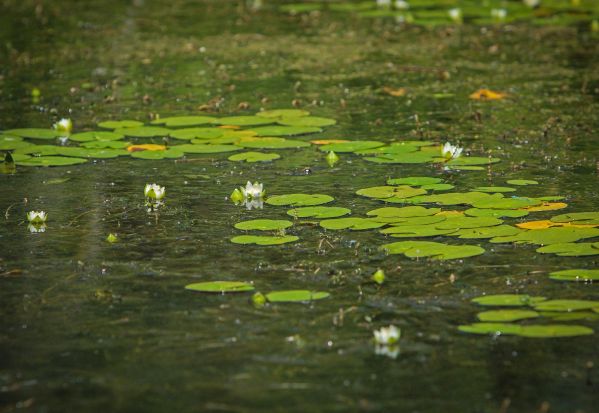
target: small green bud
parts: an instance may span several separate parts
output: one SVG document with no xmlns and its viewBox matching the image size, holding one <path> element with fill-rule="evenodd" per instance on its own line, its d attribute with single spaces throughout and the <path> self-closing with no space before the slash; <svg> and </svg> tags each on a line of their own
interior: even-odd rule
<svg viewBox="0 0 599 413">
<path fill-rule="evenodd" d="M 382 269 L 378 269 L 372 276 L 371 279 L 378 284 L 381 285 L 384 283 L 385 279 L 385 274 L 383 270 Z"/>
<path fill-rule="evenodd" d="M 110 243 L 114 243 L 118 241 L 118 237 L 117 235 L 113 233 L 109 233 L 107 237 L 106 236 L 106 241 Z"/>
<path fill-rule="evenodd" d="M 236 188 L 232 193 L 230 197 L 231 201 L 232 201 L 237 204 L 243 202 L 244 198 L 243 194 L 242 193 L 239 189 Z"/>
<path fill-rule="evenodd" d="M 340 158 L 336 155 L 334 151 L 330 151 L 326 156 L 326 160 L 330 167 L 332 167 L 338 162 Z"/>
<path fill-rule="evenodd" d="M 591 22 L 591 31 L 594 32 L 599 32 L 599 20 L 596 19 Z"/>
<path fill-rule="evenodd" d="M 267 300 L 265 296 L 261 293 L 259 292 L 257 292 L 252 295 L 252 300 L 253 304 L 257 307 L 262 307 L 266 304 Z"/>
</svg>

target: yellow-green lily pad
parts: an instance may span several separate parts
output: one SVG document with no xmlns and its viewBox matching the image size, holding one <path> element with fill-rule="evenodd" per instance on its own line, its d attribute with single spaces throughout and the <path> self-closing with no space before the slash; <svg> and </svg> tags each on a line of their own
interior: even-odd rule
<svg viewBox="0 0 599 413">
<path fill-rule="evenodd" d="M 319 150 L 326 152 L 333 151 L 337 153 L 347 153 L 354 152 L 362 150 L 370 149 L 379 147 L 384 145 L 383 142 L 375 141 L 368 141 L 356 140 L 358 141 L 353 141 L 337 143 L 333 143 L 319 146 Z"/>
<path fill-rule="evenodd" d="M 309 116 L 310 112 L 304 110 L 298 109 L 275 109 L 273 110 L 267 110 L 256 113 L 256 116 L 271 118 L 277 118 L 290 117 L 292 118 L 305 116 Z"/>
<path fill-rule="evenodd" d="M 576 281 L 580 282 L 599 281 L 599 269 L 567 269 L 569 270 L 564 270 L 552 272 L 549 275 L 551 279 L 563 281 Z"/>
<path fill-rule="evenodd" d="M 595 332 L 591 329 L 585 326 L 571 325 L 521 325 L 505 323 L 472 323 L 474 324 L 459 326 L 458 329 L 463 332 L 478 334 L 511 335 L 533 338 L 544 338 L 567 337 L 590 335 Z"/>
<path fill-rule="evenodd" d="M 156 119 L 151 122 L 152 125 L 164 125 L 167 127 L 188 127 L 209 124 L 214 123 L 219 120 L 215 117 L 205 116 L 176 116 L 174 117 L 168 117 Z"/>
<path fill-rule="evenodd" d="M 262 246 L 278 245 L 297 241 L 300 239 L 296 236 L 287 235 L 283 236 L 266 236 L 246 235 L 242 235 L 231 238 L 231 242 L 238 244 L 254 244 Z"/>
<path fill-rule="evenodd" d="M 599 255 L 599 242 L 594 243 L 558 243 L 544 246 L 537 249 L 536 252 L 543 253 L 551 253 L 555 254 L 559 256 L 586 256 Z"/>
<path fill-rule="evenodd" d="M 572 213 L 564 214 L 552 217 L 551 221 L 559 223 L 563 223 L 567 222 L 576 224 L 581 225 L 599 225 L 599 212 L 582 212 L 578 213 Z"/>
<path fill-rule="evenodd" d="M 14 129 L 3 131 L 4 134 L 18 136 L 26 138 L 39 139 L 49 140 L 54 139 L 65 134 L 53 129 L 31 128 L 17 128 L 19 129 Z"/>
<path fill-rule="evenodd" d="M 271 125 L 273 126 L 269 126 L 255 127 L 248 130 L 255 132 L 257 136 L 269 137 L 272 136 L 276 137 L 279 136 L 292 136 L 309 134 L 322 132 L 322 129 L 318 127 L 304 126 L 293 126 Z"/>
<path fill-rule="evenodd" d="M 476 315 L 478 319 L 483 322 L 509 322 L 521 320 L 526 319 L 538 318 L 540 314 L 535 311 L 529 310 L 494 310 L 481 312 Z"/>
<path fill-rule="evenodd" d="M 129 127 L 116 129 L 114 132 L 130 137 L 144 138 L 155 137 L 164 137 L 168 136 L 171 132 L 171 130 L 164 128 L 160 127 L 148 126 L 142 126 L 138 127 Z"/>
<path fill-rule="evenodd" d="M 381 248 L 391 254 L 403 254 L 408 257 L 413 258 L 429 257 L 433 259 L 444 260 L 465 258 L 483 254 L 486 251 L 481 247 L 469 245 L 450 245 L 436 242 L 418 241 L 402 241 L 383 245 Z"/>
<path fill-rule="evenodd" d="M 87 159 L 83 159 L 74 157 L 54 156 L 41 156 L 37 157 L 33 157 L 23 160 L 14 162 L 20 166 L 34 166 L 38 167 L 75 165 L 85 163 L 87 162 Z"/>
<path fill-rule="evenodd" d="M 115 141 L 123 139 L 125 135 L 121 133 L 105 131 L 90 131 L 86 132 L 83 132 L 70 135 L 69 138 L 70 140 L 78 142 L 101 141 Z"/>
<path fill-rule="evenodd" d="M 274 149 L 301 148 L 310 146 L 311 145 L 307 142 L 297 140 L 273 137 L 266 137 L 264 138 L 253 138 L 243 139 L 238 142 L 237 145 L 247 148 Z"/>
<path fill-rule="evenodd" d="M 182 140 L 203 139 L 207 140 L 210 139 L 214 139 L 222 137 L 224 135 L 224 131 L 222 129 L 216 128 L 196 127 L 198 128 L 188 128 L 173 130 L 169 131 L 169 136 L 176 139 Z"/>
<path fill-rule="evenodd" d="M 114 121 L 103 121 L 98 123 L 98 126 L 105 129 L 111 129 L 132 128 L 143 127 L 143 122 L 132 120 L 116 120 Z"/>
<path fill-rule="evenodd" d="M 244 161 L 249 163 L 264 162 L 269 162 L 280 158 L 280 155 L 276 153 L 271 153 L 253 152 L 249 152 L 245 152 L 233 155 L 232 155 L 227 159 L 231 161 L 242 162 Z"/>
<path fill-rule="evenodd" d="M 185 289 L 193 291 L 208 293 L 218 293 L 222 294 L 227 293 L 232 293 L 252 291 L 254 290 L 254 286 L 250 283 L 237 281 L 214 281 L 210 282 L 193 283 L 186 285 Z"/>
<path fill-rule="evenodd" d="M 535 310 L 540 311 L 548 311 L 567 312 L 592 309 L 599 308 L 599 301 L 587 300 L 565 299 L 556 299 L 554 300 L 550 300 L 539 302 L 534 305 Z"/>
<path fill-rule="evenodd" d="M 356 192 L 357 195 L 365 196 L 365 197 L 382 199 L 394 197 L 401 198 L 408 198 L 419 195 L 426 194 L 427 192 L 426 190 L 405 185 L 401 186 L 383 186 L 364 188 L 357 191 Z"/>
<path fill-rule="evenodd" d="M 495 295 L 487 295 L 474 298 L 472 302 L 485 306 L 529 306 L 546 300 L 546 297 L 532 296 L 525 294 L 497 294 Z"/>
<path fill-rule="evenodd" d="M 266 298 L 269 302 L 273 303 L 278 302 L 308 302 L 327 298 L 331 295 L 327 292 L 316 291 L 302 290 L 287 290 L 285 291 L 276 291 L 266 294 Z"/>
<path fill-rule="evenodd" d="M 234 225 L 236 229 L 245 230 L 276 231 L 285 229 L 292 226 L 292 222 L 285 220 L 259 219 L 254 220 L 250 220 L 237 223 Z"/>
<path fill-rule="evenodd" d="M 538 183 L 539 182 L 535 180 L 517 179 L 513 179 L 515 180 L 509 180 L 508 179 L 507 184 L 512 185 L 522 186 L 533 185 L 537 185 Z"/>
<path fill-rule="evenodd" d="M 329 195 L 319 194 L 307 194 L 298 193 L 292 194 L 278 195 L 269 197 L 266 201 L 267 204 L 277 206 L 292 206 L 296 207 L 307 206 L 313 206 L 320 205 L 331 202 L 335 199 Z"/>
<path fill-rule="evenodd" d="M 335 218 L 343 216 L 351 213 L 351 209 L 339 207 L 333 207 L 315 206 L 313 207 L 309 207 L 295 208 L 288 211 L 287 210 L 287 214 L 293 217 L 298 218 L 314 218 L 318 219 Z"/>
<path fill-rule="evenodd" d="M 366 218 L 353 217 L 347 218 L 341 218 L 329 219 L 321 221 L 319 225 L 323 228 L 331 230 L 341 230 L 345 229 L 356 230 L 365 230 L 370 229 L 379 228 L 387 224 L 384 223 L 376 222 Z"/>
<path fill-rule="evenodd" d="M 318 127 L 322 127 L 334 125 L 338 122 L 334 119 L 321 117 L 309 116 L 302 117 L 283 117 L 276 121 L 278 124 L 288 126 L 299 126 Z"/>
</svg>

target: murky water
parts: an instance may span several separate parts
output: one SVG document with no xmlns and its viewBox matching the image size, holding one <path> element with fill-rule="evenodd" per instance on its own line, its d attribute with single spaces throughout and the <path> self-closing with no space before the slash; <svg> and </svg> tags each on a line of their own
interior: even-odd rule
<svg viewBox="0 0 599 413">
<path fill-rule="evenodd" d="M 376 232 L 325 231 L 314 225 L 297 225 L 289 232 L 300 237 L 299 243 L 269 247 L 233 245 L 228 239 L 241 233 L 232 226 L 241 219 L 286 217 L 284 206 L 247 211 L 226 200 L 233 189 L 249 180 L 263 182 L 270 195 L 295 192 L 326 193 L 358 215 L 384 204 L 355 196 L 356 189 L 384 184 L 386 178 L 416 175 L 439 176 L 465 190 L 482 185 L 505 185 L 505 179 L 536 179 L 541 185 L 519 189 L 524 196 L 563 195 L 571 212 L 598 210 L 599 41 L 580 26 L 535 28 L 529 25 L 436 28 L 402 27 L 392 21 L 326 13 L 291 16 L 269 8 L 255 12 L 244 2 L 153 1 L 44 2 L 3 0 L 0 12 L 0 129 L 49 126 L 59 117 L 69 116 L 81 130 L 107 119 L 135 119 L 196 113 L 203 104 L 219 115 L 252 114 L 261 109 L 300 106 L 313 114 L 339 120 L 317 139 L 426 139 L 457 142 L 474 153 L 495 155 L 503 161 L 483 171 L 445 173 L 437 167 L 421 165 L 375 165 L 348 153 L 331 169 L 317 148 L 277 151 L 283 158 L 272 163 L 251 165 L 228 162 L 226 154 L 188 156 L 186 161 L 114 159 L 61 168 L 18 168 L 16 175 L 0 175 L 0 332 L 0 411 L 213 411 L 590 412 L 596 409 L 599 378 L 597 336 L 551 339 L 465 335 L 456 326 L 473 322 L 479 308 L 469 300 L 482 294 L 523 293 L 558 298 L 599 299 L 596 284 L 562 283 L 548 279 L 548 272 L 570 268 L 597 268 L 597 258 L 541 255 L 532 247 L 474 241 L 488 251 L 479 257 L 449 261 L 412 260 L 401 255 L 385 255 L 377 247 L 392 240 Z M 200 295 L 182 289 L 187 283 L 224 279 L 253 281 L 257 290 L 304 289 L 330 291 L 331 298 L 310 304 L 278 304 L 256 309 L 246 295 Z M 401 354 L 395 359 L 375 354 L 371 331 L 389 323 L 402 328 Z M 147 214 L 142 189 L 150 181 L 167 186 L 167 205 L 157 214 Z M 29 234 L 24 216 L 29 209 L 44 209 L 51 216 L 44 234 Z M 494 102 L 472 102 L 467 95 L 482 87 L 505 91 L 511 98 Z M 385 270 L 388 281 L 380 288 L 367 282 L 377 267 Z M 393 98 L 381 89 L 406 87 L 407 95 Z M 110 231 L 120 234 L 116 245 L 104 241 Z M 41 100 L 32 103 L 31 89 L 40 88 Z M 597 320 L 575 322 L 599 330 Z M 548 211 L 533 217 L 542 220 L 556 214 Z M 454 94 L 439 100 L 437 93 Z"/>
</svg>

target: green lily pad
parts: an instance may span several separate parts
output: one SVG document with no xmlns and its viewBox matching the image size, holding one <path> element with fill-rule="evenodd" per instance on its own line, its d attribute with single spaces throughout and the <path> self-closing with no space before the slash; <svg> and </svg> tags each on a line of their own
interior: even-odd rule
<svg viewBox="0 0 599 413">
<path fill-rule="evenodd" d="M 446 165 L 455 167 L 470 166 L 487 165 L 496 163 L 500 162 L 500 158 L 484 157 L 458 157 L 460 158 L 453 159 L 447 162 L 446 161 Z"/>
<path fill-rule="evenodd" d="M 373 157 L 365 157 L 364 159 L 371 162 L 383 164 L 417 164 L 434 162 L 435 158 L 431 154 L 420 152 L 414 152 L 410 153 L 383 154 Z"/>
<path fill-rule="evenodd" d="M 266 294 L 266 298 L 269 302 L 273 303 L 278 302 L 308 302 L 323 299 L 328 297 L 331 295 L 327 292 L 314 291 L 302 290 L 288 290 L 284 291 L 276 291 Z"/>
<path fill-rule="evenodd" d="M 318 219 L 335 218 L 346 215 L 351 213 L 350 209 L 339 207 L 332 207 L 314 206 L 316 207 L 311 207 L 295 208 L 288 211 L 287 210 L 287 214 L 293 217 L 298 218 L 314 218 Z"/>
<path fill-rule="evenodd" d="M 382 245 L 381 248 L 391 254 L 403 254 L 408 257 L 413 258 L 429 257 L 433 259 L 444 260 L 465 258 L 483 254 L 485 251 L 482 247 L 467 245 L 450 245 L 436 242 L 416 241 L 404 241 Z"/>
<path fill-rule="evenodd" d="M 531 185 L 537 185 L 538 183 L 537 181 L 533 180 L 517 179 L 513 179 L 515 180 L 509 180 L 508 179 L 507 184 L 512 185 L 522 186 Z"/>
<path fill-rule="evenodd" d="M 284 118 L 282 117 L 292 118 L 301 117 L 310 115 L 310 112 L 304 110 L 298 109 L 277 109 L 273 110 L 269 110 L 263 111 L 256 113 L 256 116 L 270 118 Z"/>
<path fill-rule="evenodd" d="M 129 127 L 117 129 L 114 132 L 130 137 L 145 138 L 162 136 L 163 137 L 169 136 L 172 131 L 168 129 L 160 127 L 146 126 L 141 126 L 139 127 Z"/>
<path fill-rule="evenodd" d="M 472 190 L 479 192 L 496 193 L 501 193 L 512 192 L 516 191 L 516 189 L 508 187 L 494 186 L 480 186 L 482 187 L 477 187 Z"/>
<path fill-rule="evenodd" d="M 588 335 L 594 334 L 593 330 L 587 327 L 574 325 L 521 325 L 505 323 L 474 323 L 470 325 L 459 326 L 458 329 L 463 332 L 469 333 L 480 334 L 509 335 L 514 335 L 523 337 L 538 338 L 569 337 Z"/>
<path fill-rule="evenodd" d="M 292 222 L 285 220 L 259 219 L 254 220 L 250 220 L 241 222 L 234 224 L 235 228 L 242 230 L 256 230 L 265 231 L 272 230 L 276 231 L 285 229 L 292 226 Z"/>
<path fill-rule="evenodd" d="M 266 236 L 246 235 L 242 235 L 231 238 L 231 242 L 238 244 L 254 244 L 262 246 L 277 245 L 294 242 L 300 239 L 296 236 L 287 235 L 285 236 Z"/>
<path fill-rule="evenodd" d="M 275 123 L 276 119 L 266 117 L 258 116 L 234 116 L 230 117 L 220 118 L 216 120 L 216 123 L 223 125 L 240 126 L 256 126 L 267 125 Z"/>
<path fill-rule="evenodd" d="M 393 236 L 398 238 L 419 237 L 427 237 L 452 234 L 458 230 L 454 228 L 448 229 L 440 229 L 434 225 L 403 225 L 390 227 L 380 231 L 381 233 Z"/>
<path fill-rule="evenodd" d="M 295 194 L 289 194 L 273 196 L 269 197 L 265 202 L 270 205 L 281 206 L 293 206 L 295 207 L 320 205 L 331 202 L 335 199 L 329 195 L 317 194 L 306 194 L 299 193 Z"/>
<path fill-rule="evenodd" d="M 333 143 L 319 146 L 319 150 L 326 152 L 333 151 L 337 153 L 347 153 L 354 152 L 362 150 L 370 149 L 379 147 L 384 145 L 383 142 L 375 141 L 365 141 L 357 140 L 359 141 L 354 141 L 338 143 Z"/>
<path fill-rule="evenodd" d="M 183 144 L 173 147 L 185 153 L 198 154 L 203 154 L 222 153 L 236 151 L 243 149 L 239 146 L 231 145 L 221 145 L 199 144 Z"/>
<path fill-rule="evenodd" d="M 104 131 L 91 131 L 87 132 L 83 132 L 70 135 L 69 138 L 70 140 L 78 142 L 101 141 L 114 141 L 123 139 L 125 136 L 120 133 Z"/>
<path fill-rule="evenodd" d="M 471 208 L 464 211 L 466 215 L 474 217 L 491 217 L 500 218 L 505 217 L 514 218 L 523 217 L 529 215 L 529 212 L 525 210 L 516 210 L 508 209 L 504 210 L 500 209 L 489 209 Z"/>
<path fill-rule="evenodd" d="M 382 146 L 374 148 L 354 151 L 355 154 L 360 155 L 391 155 L 411 153 L 417 152 L 420 147 L 416 146 L 392 144 L 390 145 Z"/>
<path fill-rule="evenodd" d="M 143 122 L 132 120 L 119 120 L 117 121 L 107 121 L 99 122 L 98 125 L 99 127 L 107 129 L 113 129 L 132 128 L 143 127 Z"/>
<path fill-rule="evenodd" d="M 525 319 L 538 318 L 540 314 L 535 311 L 529 310 L 493 310 L 491 311 L 486 311 L 478 313 L 477 316 L 478 319 L 483 322 L 509 322 L 521 320 Z"/>
<path fill-rule="evenodd" d="M 150 160 L 173 159 L 177 159 L 184 156 L 184 152 L 179 149 L 176 145 L 175 147 L 171 147 L 161 151 L 152 151 L 148 150 L 131 152 L 131 158 Z"/>
<path fill-rule="evenodd" d="M 231 155 L 228 160 L 237 162 L 244 161 L 249 163 L 262 162 L 269 162 L 280 158 L 280 155 L 275 153 L 248 152 L 238 153 L 240 154 Z"/>
<path fill-rule="evenodd" d="M 280 126 L 275 125 L 269 126 L 256 127 L 248 130 L 255 132 L 257 136 L 262 136 L 266 137 L 275 136 L 293 136 L 316 133 L 322 132 L 322 129 L 317 127 L 303 126 Z"/>
<path fill-rule="evenodd" d="M 594 309 L 595 308 L 599 308 L 599 301 L 585 300 L 580 300 L 558 299 L 553 300 L 549 300 L 538 303 L 534 305 L 535 310 L 540 311 L 546 311 L 569 312 L 573 311 Z"/>
<path fill-rule="evenodd" d="M 218 293 L 222 294 L 227 293 L 232 293 L 252 291 L 254 290 L 254 286 L 246 282 L 232 281 L 215 281 L 211 282 L 205 282 L 189 284 L 185 286 L 185 289 L 193 291 L 208 293 Z"/>
<path fill-rule="evenodd" d="M 441 183 L 443 179 L 432 177 L 405 177 L 403 178 L 396 178 L 388 179 L 387 182 L 388 185 L 403 185 L 418 186 L 436 184 Z"/>
<path fill-rule="evenodd" d="M 536 252 L 543 253 L 553 253 L 559 256 L 586 256 L 599 255 L 599 242 L 595 243 L 558 243 L 541 247 L 536 250 Z"/>
<path fill-rule="evenodd" d="M 117 141 L 90 141 L 81 143 L 81 147 L 92 149 L 124 149 L 131 145 L 131 142 Z"/>
<path fill-rule="evenodd" d="M 599 320 L 599 314 L 593 311 L 576 311 L 574 312 L 539 312 L 540 316 L 550 318 L 555 321 L 562 321 L 585 320 L 594 321 Z"/>
<path fill-rule="evenodd" d="M 518 234 L 523 230 L 509 225 L 498 225 L 494 226 L 477 228 L 462 229 L 452 234 L 453 235 L 457 236 L 461 239 L 484 239 L 497 237 L 512 236 Z"/>
<path fill-rule="evenodd" d="M 451 184 L 439 183 L 440 184 L 436 184 L 422 185 L 420 188 L 425 190 L 440 191 L 450 190 L 455 188 L 455 186 Z"/>
<path fill-rule="evenodd" d="M 442 215 L 431 215 L 433 216 L 409 217 L 391 217 L 379 216 L 371 217 L 370 219 L 376 222 L 382 222 L 390 224 L 394 226 L 425 226 L 442 222 L 448 219 Z"/>
<path fill-rule="evenodd" d="M 599 225 L 599 212 L 581 212 L 579 213 L 572 213 L 564 214 L 552 217 L 550 221 L 561 223 L 568 222 L 581 225 L 586 225 L 590 224 L 595 225 Z"/>
<path fill-rule="evenodd" d="M 599 269 L 568 269 L 570 270 L 565 270 L 553 272 L 549 274 L 551 279 L 559 280 L 564 281 L 578 281 L 582 282 L 597 281 L 599 280 Z"/>
<path fill-rule="evenodd" d="M 31 128 L 20 128 L 18 129 L 14 129 L 3 131 L 4 134 L 18 136 L 26 138 L 39 139 L 50 140 L 64 135 L 64 133 L 57 131 L 53 129 Z"/>
<path fill-rule="evenodd" d="M 449 217 L 444 221 L 436 225 L 437 228 L 442 229 L 465 229 L 485 227 L 490 227 L 502 224 L 504 222 L 499 219 L 491 217 L 469 217 L 458 216 L 454 217 Z"/>
<path fill-rule="evenodd" d="M 544 297 L 525 295 L 527 294 L 500 294 L 498 295 L 487 295 L 474 298 L 472 302 L 485 306 L 529 306 L 546 300 L 546 298 Z"/>
<path fill-rule="evenodd" d="M 488 198 L 479 200 L 471 204 L 473 207 L 481 209 L 519 209 L 542 204 L 542 201 L 537 199 L 520 197 L 511 197 L 513 198 L 492 199 Z"/>
<path fill-rule="evenodd" d="M 349 218 L 343 218 L 329 219 L 321 221 L 319 225 L 323 228 L 331 230 L 341 230 L 345 229 L 358 230 L 365 230 L 370 229 L 379 228 L 385 225 L 384 223 L 375 222 L 369 219 L 356 217 L 356 218 L 351 217 Z"/>
<path fill-rule="evenodd" d="M 44 166 L 63 166 L 81 164 L 87 162 L 87 159 L 76 158 L 74 157 L 52 156 L 40 156 L 38 157 L 31 157 L 31 158 L 19 161 L 15 161 L 16 164 L 20 166 L 35 166 L 39 167 Z"/>
<path fill-rule="evenodd" d="M 272 137 L 267 137 L 265 138 L 248 138 L 240 140 L 237 145 L 247 148 L 274 149 L 298 148 L 307 147 L 311 145 L 307 142 L 296 140 L 282 138 Z"/>
<path fill-rule="evenodd" d="M 181 140 L 204 139 L 214 139 L 222 137 L 224 134 L 223 130 L 218 128 L 207 128 L 187 128 L 169 131 L 169 136 L 173 138 Z"/>
<path fill-rule="evenodd" d="M 524 231 L 513 236 L 503 237 L 497 237 L 490 240 L 494 243 L 514 242 L 519 243 L 543 245 L 569 243 L 584 239 L 598 237 L 599 235 L 599 228 L 558 227 L 548 228 Z"/>
<path fill-rule="evenodd" d="M 367 212 L 366 215 L 379 217 L 400 218 L 422 217 L 429 216 L 439 213 L 442 210 L 439 208 L 427 208 L 420 206 L 409 206 L 400 208 L 396 207 L 385 207 L 372 210 Z"/>
<path fill-rule="evenodd" d="M 318 127 L 322 127 L 334 125 L 338 122 L 334 119 L 326 118 L 322 117 L 307 116 L 303 117 L 286 117 L 280 118 L 277 122 L 278 124 L 288 126 L 299 126 Z"/>
<path fill-rule="evenodd" d="M 432 203 L 449 206 L 450 205 L 471 205 L 477 202 L 480 202 L 484 200 L 489 200 L 489 202 L 495 202 L 504 196 L 501 194 L 495 194 L 491 195 L 486 193 L 478 192 L 470 192 L 462 193 L 453 192 L 449 193 L 437 194 L 423 196 L 413 197 L 410 202 L 421 203 Z"/>
<path fill-rule="evenodd" d="M 401 198 L 408 198 L 419 195 L 426 194 L 426 190 L 420 188 L 416 188 L 405 185 L 403 186 L 383 186 L 364 188 L 357 191 L 356 192 L 357 195 L 365 196 L 365 197 L 382 199 L 394 197 Z"/>
<path fill-rule="evenodd" d="M 205 116 L 177 116 L 175 117 L 167 117 L 154 120 L 150 123 L 153 125 L 164 125 L 167 127 L 188 127 L 201 125 L 214 123 L 219 120 L 215 117 Z"/>
<path fill-rule="evenodd" d="M 0 135 L 0 150 L 13 150 L 26 147 L 33 146 L 31 142 L 24 141 L 22 137 L 7 135 Z"/>
<path fill-rule="evenodd" d="M 47 155 L 58 155 L 59 150 L 63 147 L 54 145 L 31 145 L 23 147 L 17 148 L 12 154 L 32 154 L 44 156 Z"/>
</svg>

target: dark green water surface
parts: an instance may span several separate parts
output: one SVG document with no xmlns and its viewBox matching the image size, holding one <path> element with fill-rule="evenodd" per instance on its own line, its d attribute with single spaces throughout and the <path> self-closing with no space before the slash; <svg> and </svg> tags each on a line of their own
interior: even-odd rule
<svg viewBox="0 0 599 413">
<path fill-rule="evenodd" d="M 386 19 L 362 19 L 350 14 L 316 13 L 292 16 L 268 7 L 255 11 L 244 1 L 141 0 L 61 1 L 0 0 L 0 130 L 22 127 L 48 127 L 60 117 L 71 117 L 77 131 L 93 128 L 99 120 L 199 114 L 203 104 L 216 116 L 253 114 L 261 109 L 300 107 L 339 122 L 320 134 L 298 139 L 423 139 L 457 142 L 473 154 L 498 156 L 503 161 L 482 171 L 447 172 L 430 165 L 378 165 L 348 153 L 331 169 L 316 147 L 280 150 L 281 159 L 264 165 L 228 162 L 228 154 L 191 155 L 182 160 L 109 159 L 61 168 L 18 168 L 15 175 L 0 175 L 0 412 L 478 412 L 596 412 L 599 390 L 598 344 L 599 320 L 571 322 L 596 329 L 595 336 L 543 339 L 463 334 L 456 327 L 473 322 L 480 308 L 469 300 L 483 294 L 523 293 L 554 298 L 599 299 L 598 284 L 564 283 L 548 279 L 548 272 L 572 268 L 597 268 L 598 257 L 560 257 L 536 253 L 534 246 L 468 241 L 487 250 L 483 256 L 451 261 L 416 260 L 379 251 L 381 244 L 396 241 L 377 232 L 326 231 L 314 225 L 295 225 L 288 233 L 301 237 L 298 243 L 266 247 L 234 245 L 228 239 L 241 233 L 232 226 L 242 220 L 261 218 L 286 219 L 284 206 L 249 211 L 226 200 L 234 188 L 250 180 L 263 182 L 269 195 L 299 192 L 328 194 L 357 216 L 385 204 L 354 195 L 359 188 L 383 185 L 387 178 L 415 175 L 439 176 L 463 192 L 478 186 L 505 185 L 506 179 L 536 179 L 540 185 L 519 188 L 521 196 L 565 195 L 569 212 L 599 211 L 599 43 L 586 26 L 540 27 L 525 24 L 479 27 L 406 27 Z M 258 291 L 305 289 L 329 291 L 331 298 L 309 304 L 274 304 L 258 309 L 250 303 L 251 294 L 203 295 L 184 290 L 186 283 L 214 280 L 252 281 Z M 375 355 L 372 330 L 391 324 L 403 329 L 398 358 Z M 153 181 L 167 187 L 166 205 L 156 214 L 147 214 L 142 188 Z M 49 216 L 46 233 L 31 234 L 24 217 L 30 209 L 47 211 Z M 467 95 L 482 87 L 509 93 L 509 99 L 485 102 L 470 100 Z M 385 270 L 388 280 L 379 288 L 367 283 L 377 267 Z M 407 95 L 397 98 L 382 92 L 383 87 L 406 88 Z M 110 244 L 104 240 L 111 231 L 119 234 L 119 243 Z M 526 219 L 548 219 L 556 212 L 540 212 Z M 34 87 L 42 92 L 38 103 L 31 100 Z M 463 244 L 440 236 L 436 241 Z"/>
</svg>

